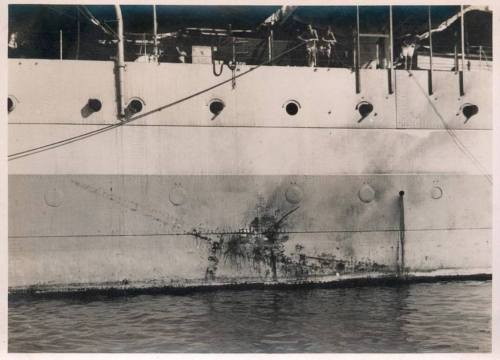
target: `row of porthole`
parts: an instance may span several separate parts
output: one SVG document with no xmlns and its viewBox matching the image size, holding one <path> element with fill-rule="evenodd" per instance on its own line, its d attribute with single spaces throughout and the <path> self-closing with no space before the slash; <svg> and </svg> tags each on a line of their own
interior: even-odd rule
<svg viewBox="0 0 500 360">
<path fill-rule="evenodd" d="M 133 115 L 142 111 L 143 107 L 145 104 L 143 100 L 139 98 L 135 97 L 130 99 L 126 106 L 125 111 L 128 116 Z M 100 111 L 102 107 L 102 103 L 100 99 L 94 98 L 89 98 L 84 108 L 88 109 L 87 113 L 92 113 Z M 12 112 L 16 107 L 18 100 L 13 96 L 8 96 L 7 107 L 8 109 L 8 113 Z"/>
<path fill-rule="evenodd" d="M 373 112 L 374 108 L 373 104 L 367 101 L 361 101 L 356 105 L 355 110 L 357 110 L 361 116 L 361 119 L 363 119 Z M 295 116 L 300 110 L 301 106 L 299 102 L 295 100 L 289 100 L 282 106 L 285 110 L 287 114 L 291 116 Z M 461 106 L 460 110 L 464 116 L 468 119 L 475 115 L 480 111 L 477 105 L 466 103 Z M 226 106 L 223 101 L 219 99 L 212 99 L 209 104 L 209 109 L 212 114 L 216 116 L 220 114 Z M 457 112 L 457 117 L 459 114 Z M 377 115 L 375 112 L 375 116 Z"/>
<path fill-rule="evenodd" d="M 283 104 L 282 108 L 284 108 L 287 114 L 291 116 L 295 116 L 299 111 L 301 107 L 300 103 L 295 100 L 289 100 Z M 225 107 L 225 105 L 223 101 L 219 99 L 214 99 L 209 102 L 209 109 L 211 113 L 215 116 L 219 115 Z M 357 104 L 355 109 L 359 112 L 362 117 L 363 118 L 369 115 L 374 109 L 373 105 L 366 101 L 362 101 Z"/>
<path fill-rule="evenodd" d="M 131 98 L 127 104 L 125 108 L 125 111 L 127 115 L 132 115 L 141 112 L 145 104 L 143 100 L 139 98 Z M 102 102 L 98 99 L 94 98 L 92 98 L 87 101 L 86 107 L 93 112 L 97 112 L 101 110 L 102 106 Z"/>
<path fill-rule="evenodd" d="M 128 103 L 125 110 L 128 116 L 141 112 L 145 104 L 143 100 L 138 98 L 132 98 Z M 219 99 L 212 99 L 209 104 L 209 109 L 212 114 L 216 116 L 220 114 L 224 110 L 225 106 L 224 102 Z M 291 116 L 295 116 L 301 107 L 300 103 L 294 100 L 288 100 L 283 106 L 287 114 Z M 362 117 L 365 117 L 373 111 L 373 104 L 362 100 L 356 107 Z M 85 107 L 91 112 L 99 112 L 102 107 L 102 103 L 99 99 L 93 98 L 89 98 Z M 12 112 L 15 108 L 18 101 L 12 96 L 8 96 L 8 113 Z"/>
<path fill-rule="evenodd" d="M 46 204 L 52 207 L 58 207 L 62 202 L 64 195 L 59 189 L 53 188 L 46 191 L 44 195 L 44 199 Z M 172 204 L 176 206 L 183 205 L 187 200 L 187 195 L 185 190 L 181 186 L 177 184 L 169 193 L 169 199 Z M 288 201 L 293 204 L 297 204 L 301 201 L 303 197 L 303 193 L 301 188 L 296 185 L 292 185 L 285 191 L 285 196 Z"/>
<path fill-rule="evenodd" d="M 132 98 L 128 103 L 125 110 L 127 116 L 131 116 L 140 112 L 141 112 L 145 104 L 143 100 L 139 98 Z M 362 119 L 374 111 L 374 107 L 370 102 L 362 101 L 357 104 L 355 109 L 360 113 Z M 224 110 L 225 106 L 224 102 L 219 99 L 212 99 L 209 104 L 209 111 L 215 116 L 219 115 Z M 294 100 L 289 100 L 282 106 L 288 115 L 294 116 L 298 113 L 301 106 L 299 102 Z M 468 119 L 475 115 L 480 111 L 477 105 L 467 103 L 462 105 L 460 109 L 464 116 Z M 93 98 L 89 98 L 86 107 L 91 113 L 100 111 L 102 107 L 102 103 L 99 99 Z M 8 96 L 8 113 L 12 112 L 15 108 L 18 102 L 16 98 L 12 96 Z"/>
<path fill-rule="evenodd" d="M 293 183 L 285 190 L 285 197 L 288 202 L 292 204 L 297 204 L 302 201 L 304 194 L 301 187 Z M 183 205 L 187 200 L 187 195 L 185 190 L 180 185 L 176 185 L 169 193 L 169 199 L 172 204 L 176 206 Z M 53 207 L 58 207 L 62 202 L 63 198 L 63 194 L 60 190 L 52 188 L 45 192 L 44 198 L 47 205 Z M 359 189 L 358 196 L 361 201 L 365 203 L 369 203 L 375 199 L 376 192 L 370 185 L 366 184 Z M 433 199 L 440 199 L 443 194 L 442 188 L 438 186 L 434 186 L 431 190 L 430 194 Z M 400 195 L 405 194 L 402 191 Z"/>
<path fill-rule="evenodd" d="M 63 192 L 60 190 L 55 188 L 51 188 L 45 192 L 44 197 L 45 202 L 48 206 L 52 207 L 56 207 L 60 206 L 63 200 L 64 196 Z M 172 204 L 176 206 L 183 205 L 187 199 L 187 195 L 184 189 L 181 186 L 177 185 L 169 192 L 169 199 Z"/>
<path fill-rule="evenodd" d="M 365 184 L 360 189 L 358 193 L 358 196 L 361 201 L 365 203 L 369 203 L 375 199 L 376 193 L 374 189 L 369 185 Z M 433 187 L 430 192 L 431 197 L 436 200 L 441 198 L 443 194 L 443 191 L 441 187 L 437 186 L 433 186 Z M 400 191 L 400 196 L 404 196 L 404 191 Z"/>
<path fill-rule="evenodd" d="M 288 202 L 295 204 L 299 203 L 303 197 L 303 192 L 301 188 L 295 184 L 290 185 L 284 194 Z M 374 200 L 376 193 L 374 189 L 370 185 L 364 184 L 360 189 L 358 193 L 359 199 L 363 202 L 368 203 Z M 441 198 L 443 194 L 442 188 L 438 186 L 434 186 L 431 190 L 430 194 L 432 198 L 437 200 Z M 404 191 L 400 191 L 400 195 L 404 195 Z"/>
</svg>

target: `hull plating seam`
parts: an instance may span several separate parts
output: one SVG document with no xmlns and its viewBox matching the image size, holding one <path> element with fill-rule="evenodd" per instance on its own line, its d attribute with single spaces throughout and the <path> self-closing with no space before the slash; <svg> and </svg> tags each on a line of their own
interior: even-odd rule
<svg viewBox="0 0 500 360">
<path fill-rule="evenodd" d="M 290 128 L 291 129 L 322 129 L 333 130 L 337 129 L 360 130 L 398 130 L 402 131 L 411 130 L 418 130 L 449 131 L 449 129 L 445 128 L 402 127 L 384 128 L 382 127 L 356 128 L 345 126 L 303 126 L 291 125 L 287 126 L 259 125 L 223 125 L 219 124 L 201 125 L 173 124 L 128 124 L 126 123 L 121 126 L 128 127 L 175 127 L 198 128 L 261 128 L 284 129 Z M 91 124 L 85 123 L 74 123 L 66 122 L 68 123 L 56 122 L 9 122 L 9 125 L 45 125 L 49 126 L 56 125 L 67 126 L 65 125 L 76 126 L 107 126 L 114 123 L 95 123 Z M 455 129 L 455 131 L 494 131 L 490 128 L 481 129 L 481 128 L 468 127 L 470 128 L 459 129 Z"/>
</svg>

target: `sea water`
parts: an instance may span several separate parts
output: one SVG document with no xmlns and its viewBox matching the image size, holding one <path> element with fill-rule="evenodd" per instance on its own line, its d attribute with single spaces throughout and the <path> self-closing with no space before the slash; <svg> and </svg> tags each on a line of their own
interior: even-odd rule
<svg viewBox="0 0 500 360">
<path fill-rule="evenodd" d="M 413 284 L 394 286 L 373 286 L 353 288 L 273 290 L 224 290 L 176 295 L 145 295 L 109 297 L 42 299 L 14 299 L 9 302 L 8 352 L 261 352 L 265 353 L 286 352 L 491 352 L 491 281 L 461 281 Z"/>
</svg>

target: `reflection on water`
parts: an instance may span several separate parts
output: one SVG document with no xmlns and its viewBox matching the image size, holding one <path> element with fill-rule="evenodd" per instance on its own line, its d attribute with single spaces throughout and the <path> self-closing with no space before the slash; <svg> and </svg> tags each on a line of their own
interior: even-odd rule
<svg viewBox="0 0 500 360">
<path fill-rule="evenodd" d="M 9 352 L 283 352 L 491 352 L 491 281 L 458 282 L 407 285 L 398 287 L 372 287 L 333 289 L 259 290 L 228 290 L 179 296 L 169 295 L 148 295 L 114 298 L 95 298 L 87 301 L 62 299 L 14 300 L 9 303 Z"/>
</svg>

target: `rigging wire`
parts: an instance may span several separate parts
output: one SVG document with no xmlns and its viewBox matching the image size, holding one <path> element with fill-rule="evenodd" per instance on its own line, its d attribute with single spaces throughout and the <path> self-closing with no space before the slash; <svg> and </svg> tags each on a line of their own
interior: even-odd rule
<svg viewBox="0 0 500 360">
<path fill-rule="evenodd" d="M 300 47 L 305 45 L 305 42 L 302 42 L 297 45 L 279 54 L 275 57 L 267 60 L 235 76 L 215 84 L 209 87 L 177 100 L 149 111 L 143 114 L 130 118 L 124 120 L 119 123 L 112 124 L 99 129 L 88 132 L 68 138 L 48 144 L 8 155 L 8 161 L 14 160 L 32 155 L 49 150 L 87 138 L 113 129 L 150 115 L 181 103 L 233 81 L 238 78 L 246 75 L 263 66 L 284 56 Z"/>
<path fill-rule="evenodd" d="M 55 12 L 60 15 L 70 18 L 74 20 L 77 18 L 64 12 L 52 6 L 48 5 L 41 5 Z"/>
<path fill-rule="evenodd" d="M 91 12 L 86 6 L 82 5 L 78 7 L 78 8 L 81 14 L 87 18 L 91 23 L 97 26 L 104 32 L 108 35 L 113 37 L 118 38 L 118 36 L 114 30 L 108 25 L 104 22 L 99 21 Z"/>
<path fill-rule="evenodd" d="M 243 230 L 213 230 L 215 231 L 205 230 L 201 231 L 195 230 L 183 232 L 140 233 L 118 234 L 114 233 L 110 234 L 104 234 L 100 233 L 92 234 L 69 234 L 63 235 L 59 234 L 37 235 L 12 235 L 8 238 L 17 238 L 21 239 L 28 238 L 70 238 L 68 237 L 79 238 L 108 237 L 146 237 L 169 236 L 194 236 L 201 235 L 205 236 L 214 235 L 218 236 L 225 235 L 250 235 L 258 236 L 267 235 L 269 231 L 253 231 L 247 229 Z M 398 228 L 378 228 L 373 229 L 335 229 L 313 230 L 277 230 L 275 234 L 333 234 L 338 233 L 342 234 L 349 233 L 369 233 L 392 232 L 398 232 L 402 230 Z M 486 230 L 491 230 L 493 227 L 483 227 L 448 227 L 426 228 L 415 228 L 405 229 L 406 232 L 450 231 Z"/>
</svg>

